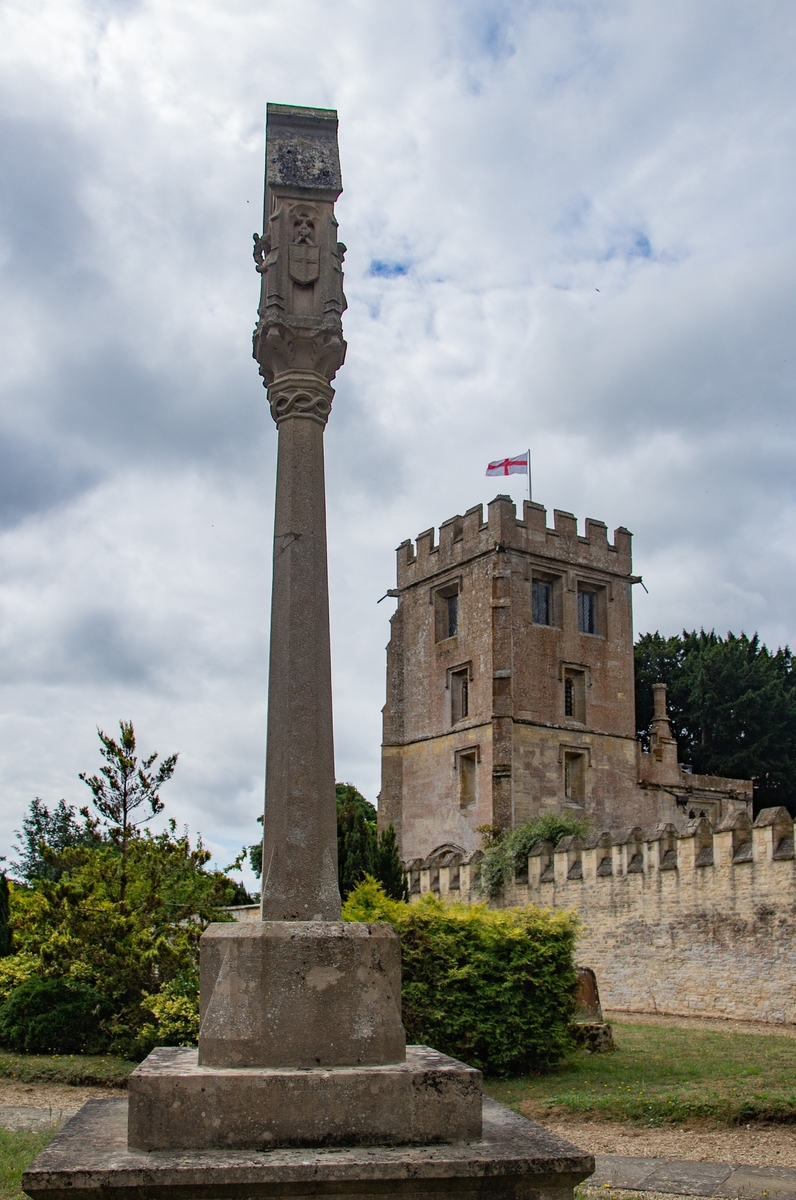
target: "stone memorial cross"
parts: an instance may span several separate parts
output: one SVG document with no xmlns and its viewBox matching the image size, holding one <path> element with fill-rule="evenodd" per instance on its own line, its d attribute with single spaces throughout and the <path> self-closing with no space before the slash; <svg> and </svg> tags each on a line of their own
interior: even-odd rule
<svg viewBox="0 0 796 1200">
<path fill-rule="evenodd" d="M 91 1100 L 26 1171 L 23 1184 L 32 1200 L 214 1200 L 227 1196 L 394 1200 L 478 1196 L 485 1200 L 572 1200 L 574 1186 L 594 1168 L 593 1158 L 489 1101 L 482 1120 L 481 1072 L 425 1046 L 406 1047 L 400 1011 L 400 961 L 398 937 L 388 924 L 341 922 L 337 872 L 323 454 L 323 435 L 333 396 L 331 381 L 344 359 L 342 269 L 344 247 L 337 241 L 334 203 L 341 190 L 336 112 L 271 105 L 267 108 L 265 229 L 255 240 L 255 260 L 263 281 L 254 348 L 278 430 L 278 454 L 261 920 L 211 924 L 201 937 L 199 1047 L 157 1047 L 129 1077 L 128 1100 Z"/>
</svg>

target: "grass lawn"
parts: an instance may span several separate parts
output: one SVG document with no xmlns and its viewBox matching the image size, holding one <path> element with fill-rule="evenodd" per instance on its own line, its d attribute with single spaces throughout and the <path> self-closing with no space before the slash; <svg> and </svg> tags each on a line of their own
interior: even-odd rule
<svg viewBox="0 0 796 1200">
<path fill-rule="evenodd" d="M 17 1132 L 0 1128 L 0 1200 L 27 1200 L 20 1186 L 22 1173 L 53 1136 L 52 1132 Z"/>
<path fill-rule="evenodd" d="M 559 1069 L 544 1076 L 485 1082 L 485 1089 L 492 1097 L 532 1117 L 558 1113 L 652 1126 L 700 1119 L 727 1126 L 761 1120 L 796 1123 L 796 1038 L 632 1024 L 624 1021 L 613 1023 L 617 1052 L 591 1055 L 576 1051 Z"/>
<path fill-rule="evenodd" d="M 92 1086 L 124 1087 L 128 1076 L 138 1064 L 111 1056 L 67 1055 L 22 1055 L 0 1052 L 0 1077 L 12 1078 L 27 1083 L 53 1083 L 77 1086 Z"/>
</svg>

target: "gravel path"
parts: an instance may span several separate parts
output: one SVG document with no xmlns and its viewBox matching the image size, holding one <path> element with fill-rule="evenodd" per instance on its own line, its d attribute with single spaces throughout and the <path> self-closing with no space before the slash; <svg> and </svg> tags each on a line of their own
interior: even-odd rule
<svg viewBox="0 0 796 1200">
<path fill-rule="evenodd" d="M 97 1087 L 75 1087 L 57 1084 L 28 1084 L 13 1080 L 0 1078 L 0 1126 L 14 1130 L 39 1130 L 61 1125 L 81 1107 L 90 1097 L 120 1094 L 115 1090 Z"/>
<path fill-rule="evenodd" d="M 614 1154 L 636 1157 L 648 1157 L 711 1162 L 729 1162 L 741 1165 L 796 1167 L 796 1126 L 782 1125 L 755 1125 L 737 1128 L 699 1129 L 668 1126 L 647 1129 L 611 1122 L 564 1120 L 558 1114 L 554 1120 L 545 1120 L 536 1113 L 533 1119 L 586 1151 L 597 1155 Z"/>
<path fill-rule="evenodd" d="M 688 1029 L 692 1028 L 732 1033 L 743 1033 L 796 1038 L 796 1025 L 731 1020 L 722 1018 L 709 1018 L 612 1011 L 603 1009 L 603 1014 L 606 1021 L 618 1024 L 645 1024 Z"/>
</svg>

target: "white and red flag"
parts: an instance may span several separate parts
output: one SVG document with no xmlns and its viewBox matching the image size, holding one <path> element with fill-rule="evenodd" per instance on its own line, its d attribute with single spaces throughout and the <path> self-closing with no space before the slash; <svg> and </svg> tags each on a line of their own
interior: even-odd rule
<svg viewBox="0 0 796 1200">
<path fill-rule="evenodd" d="M 528 451 L 520 455 L 490 462 L 486 470 L 486 476 L 507 476 L 513 474 L 529 474 L 529 462 L 530 452 Z"/>
</svg>

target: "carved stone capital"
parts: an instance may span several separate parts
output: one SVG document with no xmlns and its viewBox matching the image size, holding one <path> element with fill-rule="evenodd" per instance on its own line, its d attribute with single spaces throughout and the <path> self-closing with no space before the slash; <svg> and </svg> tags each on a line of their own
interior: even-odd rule
<svg viewBox="0 0 796 1200">
<path fill-rule="evenodd" d="M 322 322 L 303 321 L 299 318 L 274 320 L 266 317 L 258 323 L 253 336 L 253 355 L 258 362 L 265 386 L 270 388 L 274 380 L 286 373 L 301 372 L 321 376 L 328 385 L 344 361 L 347 347 L 342 335 L 342 326 L 339 318 L 331 317 Z"/>
<path fill-rule="evenodd" d="M 331 410 L 334 390 L 324 376 L 312 371 L 290 370 L 276 377 L 268 386 L 268 398 L 273 418 L 278 426 L 285 419 L 295 417 L 311 419 L 325 427 Z"/>
</svg>

